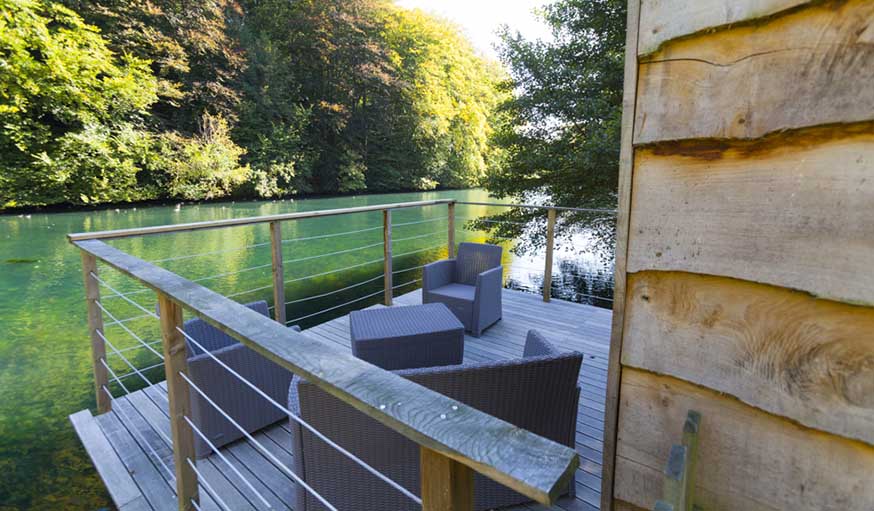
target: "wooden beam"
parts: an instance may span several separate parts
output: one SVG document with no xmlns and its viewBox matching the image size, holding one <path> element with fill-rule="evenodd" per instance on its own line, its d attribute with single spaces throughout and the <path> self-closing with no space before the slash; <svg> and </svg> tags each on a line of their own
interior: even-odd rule
<svg viewBox="0 0 874 511">
<path fill-rule="evenodd" d="M 106 360 L 106 344 L 100 336 L 103 332 L 104 328 L 102 312 L 97 304 L 100 299 L 100 284 L 92 275 L 98 274 L 97 259 L 92 255 L 83 251 L 81 254 L 83 274 L 83 281 L 86 294 L 87 318 L 91 344 L 91 354 L 97 409 L 99 414 L 105 413 L 111 410 L 112 406 L 111 399 L 104 390 L 104 386 L 108 386 L 108 372 L 102 361 Z"/>
<path fill-rule="evenodd" d="M 640 39 L 638 49 L 640 56 L 657 51 L 662 44 L 671 40 L 704 31 L 710 31 L 751 20 L 773 15 L 810 2 L 812 0 L 731 0 L 729 8 L 726 4 L 726 0 L 697 0 L 693 3 L 686 0 L 643 0 L 641 7 Z"/>
<path fill-rule="evenodd" d="M 542 293 L 544 302 L 549 302 L 551 297 L 552 272 L 553 268 L 554 236 L 554 232 L 556 217 L 556 210 L 551 207 L 548 211 L 546 238 L 546 249 L 543 288 Z"/>
<path fill-rule="evenodd" d="M 456 215 L 455 210 L 456 202 L 451 202 L 447 204 L 448 208 L 448 258 L 453 259 L 455 256 L 455 223 Z"/>
<path fill-rule="evenodd" d="M 270 222 L 272 265 L 274 312 L 275 320 L 284 326 L 286 322 L 284 273 L 283 262 L 281 225 L 279 221 Z"/>
<path fill-rule="evenodd" d="M 759 408 L 815 429 L 874 444 L 874 314 L 873 309 L 814 298 L 807 293 L 729 278 L 674 272 L 647 271 L 632 275 L 629 281 L 626 314 L 626 337 L 623 347 L 622 364 L 668 375 L 708 387 Z"/>
<path fill-rule="evenodd" d="M 812 430 L 752 407 L 718 392 L 672 378 L 626 367 L 623 371 L 622 407 L 616 474 L 616 498 L 647 508 L 660 497 L 665 457 L 684 425 L 686 412 L 691 409 L 699 411 L 706 419 L 706 425 L 700 432 L 695 494 L 696 504 L 707 510 L 782 510 L 805 511 L 841 510 L 868 510 L 874 500 L 874 485 L 870 484 L 874 466 L 874 448 L 863 443 Z"/>
<path fill-rule="evenodd" d="M 420 451 L 420 466 L 422 511 L 473 511 L 474 493 L 474 481 L 473 472 L 470 468 L 428 448 L 422 447 Z"/>
<path fill-rule="evenodd" d="M 393 269 L 392 231 L 392 216 L 390 210 L 384 210 L 383 215 L 384 258 L 384 304 L 391 307 L 393 298 Z"/>
<path fill-rule="evenodd" d="M 601 499 L 600 510 L 613 511 L 613 489 L 619 407 L 621 372 L 620 358 L 622 349 L 626 286 L 626 271 L 634 157 L 633 143 L 638 67 L 637 50 L 640 19 L 640 0 L 628 0 L 627 5 L 627 19 L 623 97 L 618 190 L 618 207 L 616 223 L 616 240 L 614 274 L 614 295 L 610 349 L 608 361 L 607 389 L 605 402 Z"/>
<path fill-rule="evenodd" d="M 189 511 L 195 509 L 191 501 L 199 502 L 197 475 L 189 465 L 188 460 L 196 461 L 193 432 L 185 417 L 192 417 L 188 384 L 179 374 L 187 374 L 187 353 L 184 336 L 179 330 L 183 325 L 182 308 L 164 293 L 158 293 L 158 301 L 167 391 L 168 395 L 170 422 L 173 444 L 173 455 L 176 479 L 176 493 L 180 511 Z"/>
<path fill-rule="evenodd" d="M 237 339 L 243 344 L 415 442 L 452 459 L 540 503 L 551 505 L 566 486 L 579 465 L 577 453 L 572 449 L 529 432 L 424 387 L 391 372 L 383 370 L 356 358 L 350 352 L 293 331 L 230 299 L 168 271 L 116 249 L 99 240 L 85 240 L 73 244 L 148 287 L 165 295 L 167 299 L 192 311 L 206 322 Z"/>
<path fill-rule="evenodd" d="M 357 213 L 439 205 L 450 203 L 451 199 L 441 199 L 439 200 L 419 201 L 335 209 L 262 216 L 179 224 L 174 224 L 150 227 L 68 234 L 67 239 L 71 242 L 95 239 L 107 239 L 168 233 L 248 225 L 278 221 L 293 220 L 352 214 Z"/>
<path fill-rule="evenodd" d="M 634 144 L 650 144 L 658 142 L 689 139 L 753 139 L 787 130 L 830 124 L 874 121 L 874 60 L 874 27 L 870 24 L 874 13 L 874 3 L 869 0 L 848 0 L 840 2 L 816 2 L 782 16 L 713 33 L 707 33 L 671 43 L 640 63 Z M 677 19 L 684 19 L 683 14 L 671 13 Z"/>
<path fill-rule="evenodd" d="M 638 150 L 634 175 L 634 194 L 631 218 L 633 236 L 629 246 L 628 271 L 667 270 L 726 276 L 802 290 L 820 297 L 852 303 L 874 305 L 874 272 L 870 271 L 874 229 L 874 181 L 871 177 L 871 166 L 874 161 L 874 122 L 857 125 L 819 128 L 778 135 L 761 143 L 698 146 L 690 143 L 666 154 L 662 149 Z"/>
</svg>

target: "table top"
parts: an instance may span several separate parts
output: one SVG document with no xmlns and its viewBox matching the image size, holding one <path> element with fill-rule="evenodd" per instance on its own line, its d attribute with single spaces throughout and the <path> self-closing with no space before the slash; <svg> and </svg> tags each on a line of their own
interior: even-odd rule
<svg viewBox="0 0 874 511">
<path fill-rule="evenodd" d="M 431 303 L 421 305 L 397 306 L 357 311 L 350 312 L 350 328 L 353 340 L 360 340 L 418 335 L 451 330 L 463 330 L 463 325 L 443 303 Z"/>
</svg>

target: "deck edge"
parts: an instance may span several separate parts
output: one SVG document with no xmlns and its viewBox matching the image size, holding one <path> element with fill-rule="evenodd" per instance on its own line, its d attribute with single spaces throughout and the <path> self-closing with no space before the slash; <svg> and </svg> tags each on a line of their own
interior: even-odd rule
<svg viewBox="0 0 874 511">
<path fill-rule="evenodd" d="M 90 458 L 111 498 L 120 511 L 135 511 L 152 509 L 124 465 L 100 427 L 89 410 L 85 409 L 70 415 L 69 419 L 80 441 Z"/>
</svg>

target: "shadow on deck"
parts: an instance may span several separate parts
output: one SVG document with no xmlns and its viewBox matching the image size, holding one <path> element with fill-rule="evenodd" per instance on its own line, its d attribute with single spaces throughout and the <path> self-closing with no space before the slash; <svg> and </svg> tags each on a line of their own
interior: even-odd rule
<svg viewBox="0 0 874 511">
<path fill-rule="evenodd" d="M 552 510 L 590 511 L 599 509 L 605 395 L 611 319 L 611 311 L 586 305 L 560 301 L 543 302 L 540 296 L 511 290 L 503 290 L 503 320 L 485 332 L 481 338 L 466 336 L 464 362 L 498 360 L 521 356 L 526 332 L 535 327 L 561 349 L 579 351 L 585 354 L 580 377 L 581 392 L 575 448 L 580 455 L 581 466 L 576 475 L 576 499 L 562 499 Z M 143 416 L 161 428 L 166 436 L 170 437 L 170 426 L 164 411 L 158 407 L 167 403 L 162 383 L 116 400 L 116 411 L 94 417 L 87 409 L 70 416 L 76 431 L 120 511 L 177 509 L 176 499 L 171 489 L 172 477 L 161 463 L 152 461 L 158 456 L 172 472 L 173 457 L 171 446 L 147 424 Z M 270 503 L 274 509 L 290 509 L 294 499 L 294 485 L 291 479 L 243 440 L 223 448 L 222 452 Z M 267 509 L 262 502 L 234 475 L 216 454 L 197 462 L 198 468 L 222 500 L 233 510 Z M 287 424 L 279 423 L 255 435 L 283 464 L 292 466 L 290 435 Z M 344 316 L 304 331 L 305 335 L 327 342 L 350 346 L 348 316 Z M 411 305 L 421 303 L 421 290 L 394 298 L 396 305 Z M 201 489 L 201 509 L 210 510 L 222 508 Z M 532 504 L 513 509 L 544 510 L 543 506 Z"/>
</svg>

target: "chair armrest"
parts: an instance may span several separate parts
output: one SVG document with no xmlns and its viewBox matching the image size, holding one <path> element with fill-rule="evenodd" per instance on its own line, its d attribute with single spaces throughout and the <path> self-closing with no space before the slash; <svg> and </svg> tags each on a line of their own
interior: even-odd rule
<svg viewBox="0 0 874 511">
<path fill-rule="evenodd" d="M 449 284 L 453 282 L 455 273 L 456 259 L 447 259 L 425 265 L 423 269 L 423 290 L 426 291 L 435 289 Z"/>
<path fill-rule="evenodd" d="M 502 287 L 503 266 L 498 266 L 496 267 L 481 273 L 477 277 L 475 286 L 476 288 L 475 295 L 477 300 L 482 292 L 487 292 L 488 290 L 497 288 L 499 291 Z"/>
</svg>

